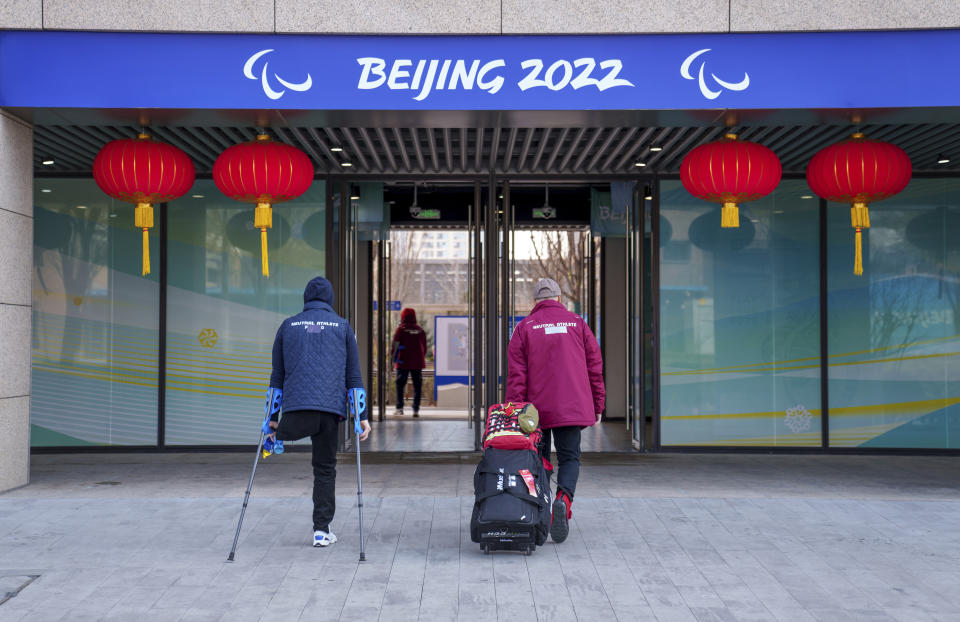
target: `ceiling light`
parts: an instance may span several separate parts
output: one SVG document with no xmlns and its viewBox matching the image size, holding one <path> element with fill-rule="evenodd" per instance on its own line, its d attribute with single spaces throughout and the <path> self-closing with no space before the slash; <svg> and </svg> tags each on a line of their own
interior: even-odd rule
<svg viewBox="0 0 960 622">
<path fill-rule="evenodd" d="M 758 223 L 761 221 L 758 219 L 751 219 L 751 222 Z"/>
<path fill-rule="evenodd" d="M 647 165 L 643 162 L 636 162 L 635 165 L 637 167 L 644 167 Z"/>
<path fill-rule="evenodd" d="M 774 210 L 774 214 L 780 214 L 784 213 L 784 210 Z"/>
<path fill-rule="evenodd" d="M 54 159 L 50 158 L 42 160 L 42 165 L 46 166 L 51 165 L 55 163 Z"/>
<path fill-rule="evenodd" d="M 204 198 L 204 195 L 200 194 L 195 194 L 190 196 L 197 199 Z"/>
<path fill-rule="evenodd" d="M 352 165 L 352 163 L 348 162 L 342 162 L 341 165 L 343 167 L 351 167 Z"/>
<path fill-rule="evenodd" d="M 351 195 L 350 198 L 350 200 L 359 200 L 360 198 L 360 196 L 358 195 Z"/>
<path fill-rule="evenodd" d="M 649 194 L 644 197 L 645 200 L 653 200 L 653 198 L 652 194 Z"/>
<path fill-rule="evenodd" d="M 801 195 L 800 199 L 812 199 L 815 197 L 812 195 Z"/>
<path fill-rule="evenodd" d="M 42 191 L 40 192 L 45 193 L 49 193 L 53 191 L 50 189 L 45 188 L 40 190 Z"/>
<path fill-rule="evenodd" d="M 950 162 L 950 161 L 949 157 L 948 157 L 943 154 L 939 154 L 938 156 L 937 163 L 940 164 L 946 164 Z"/>
<path fill-rule="evenodd" d="M 330 149 L 331 152 L 341 152 L 343 151 L 342 147 L 338 146 L 334 146 L 330 147 Z"/>
<path fill-rule="evenodd" d="M 116 218 L 117 216 L 117 214 L 110 214 L 109 217 L 112 218 Z"/>
<path fill-rule="evenodd" d="M 499 194 L 498 197 L 499 199 L 503 199 L 504 197 L 504 195 L 503 194 Z"/>
<path fill-rule="evenodd" d="M 83 205 L 77 205 L 76 207 L 77 209 L 81 209 L 83 210 L 87 209 L 87 206 Z"/>
<path fill-rule="evenodd" d="M 654 152 L 658 152 L 662 151 L 662 147 L 656 146 L 651 146 L 649 149 L 649 151 Z"/>
</svg>

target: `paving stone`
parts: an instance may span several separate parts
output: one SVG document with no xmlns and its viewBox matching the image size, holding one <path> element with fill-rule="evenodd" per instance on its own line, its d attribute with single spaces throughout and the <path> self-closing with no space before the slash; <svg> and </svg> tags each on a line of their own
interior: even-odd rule
<svg viewBox="0 0 960 622">
<path fill-rule="evenodd" d="M 0 496 L 0 577 L 41 576 L 0 608 L 0 620 L 387 620 L 579 620 L 612 619 L 680 621 L 960 620 L 960 475 L 955 458 L 804 457 L 823 485 L 809 478 L 785 491 L 777 481 L 794 475 L 792 456 L 674 456 L 636 465 L 586 465 L 568 541 L 561 545 L 548 542 L 531 556 L 504 554 L 484 556 L 469 538 L 472 464 L 372 464 L 364 469 L 376 484 L 365 500 L 366 563 L 358 563 L 357 511 L 352 469 L 342 469 L 335 528 L 341 541 L 325 550 L 309 547 L 311 500 L 302 476 L 309 463 L 295 453 L 287 463 L 274 463 L 258 478 L 234 563 L 226 563 L 249 465 L 233 456 L 127 456 L 35 456 L 36 484 Z M 109 479 L 126 483 L 107 491 L 90 483 Z M 425 496 L 424 480 L 447 482 Z M 937 479 L 936 490 L 915 483 Z M 637 482 L 657 476 L 656 486 Z"/>
</svg>

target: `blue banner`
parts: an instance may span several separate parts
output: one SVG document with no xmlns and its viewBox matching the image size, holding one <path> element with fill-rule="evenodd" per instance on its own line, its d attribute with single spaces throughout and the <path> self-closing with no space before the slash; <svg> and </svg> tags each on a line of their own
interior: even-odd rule
<svg viewBox="0 0 960 622">
<path fill-rule="evenodd" d="M 417 110 L 622 110 L 925 107 L 960 105 L 960 87 L 954 64 L 960 56 L 960 30 L 920 31 L 741 34 L 501 36 L 357 36 L 120 33 L 0 31 L 0 105 L 6 107 Z"/>
</svg>

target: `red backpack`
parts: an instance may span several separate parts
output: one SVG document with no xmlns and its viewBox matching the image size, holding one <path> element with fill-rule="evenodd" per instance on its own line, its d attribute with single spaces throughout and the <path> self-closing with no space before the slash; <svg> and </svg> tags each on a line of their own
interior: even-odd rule
<svg viewBox="0 0 960 622">
<path fill-rule="evenodd" d="M 542 435 L 539 425 L 539 418 L 536 408 L 532 403 L 524 402 L 509 402 L 501 404 L 495 404 L 489 407 L 483 437 L 483 448 L 493 447 L 498 449 L 519 450 L 524 449 L 536 451 Z M 533 428 L 531 432 L 526 432 L 524 428 L 529 429 Z"/>
</svg>

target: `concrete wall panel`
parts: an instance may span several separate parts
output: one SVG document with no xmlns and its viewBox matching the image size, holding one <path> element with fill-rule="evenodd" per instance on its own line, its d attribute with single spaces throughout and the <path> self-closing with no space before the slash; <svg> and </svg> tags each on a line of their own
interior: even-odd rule
<svg viewBox="0 0 960 622">
<path fill-rule="evenodd" d="M 33 218 L 20 214 L 0 209 L 0 282 L 0 303 L 30 306 L 32 302 L 32 284 Z M 5 394 L 0 390 L 0 396 Z"/>
<path fill-rule="evenodd" d="M 32 307 L 7 304 L 0 304 L 0 364 L 0 399 L 30 395 L 31 371 L 31 321 Z M 5 439 L 0 442 L 6 444 Z"/>
<path fill-rule="evenodd" d="M 126 31 L 241 32 L 271 32 L 274 28 L 274 0 L 43 0 L 43 27 L 49 29 Z"/>
<path fill-rule="evenodd" d="M 721 32 L 728 30 L 728 0 L 676 0 L 672 2 L 664 2 L 660 0 L 503 0 L 502 33 L 604 33 Z"/>
<path fill-rule="evenodd" d="M 25 485 L 29 482 L 29 465 L 30 461 L 29 444 L 30 440 L 29 417 L 30 397 L 17 397 L 15 398 L 0 398 L 0 436 L 2 440 L 0 446 L 0 492 Z"/>
<path fill-rule="evenodd" d="M 33 133 L 30 125 L 0 110 L 0 209 L 31 216 L 33 212 Z M 4 301 L 4 292 L 0 289 L 0 302 Z"/>
<path fill-rule="evenodd" d="M 938 28 L 954 28 L 960 26 L 960 3 L 955 0 L 914 0 L 907 2 L 900 0 L 809 0 L 805 2 L 787 2 L 783 0 L 730 0 L 730 22 L 732 31 L 795 31 L 818 30 L 829 31 L 846 30 Z"/>
<path fill-rule="evenodd" d="M 42 27 L 42 0 L 0 0 L 0 29 L 38 29 Z"/>
<path fill-rule="evenodd" d="M 464 33 L 490 34 L 500 32 L 500 0 L 445 0 L 441 2 L 425 0 L 276 0 L 276 28 L 277 32 L 296 33 L 427 33 L 441 34 Z"/>
</svg>

